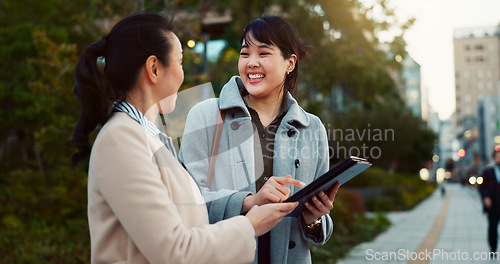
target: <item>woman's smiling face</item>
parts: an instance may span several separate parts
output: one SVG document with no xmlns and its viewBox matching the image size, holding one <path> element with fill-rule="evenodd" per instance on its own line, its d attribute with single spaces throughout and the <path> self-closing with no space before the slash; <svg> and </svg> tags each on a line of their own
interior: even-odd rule
<svg viewBox="0 0 500 264">
<path fill-rule="evenodd" d="M 250 43 L 243 41 L 238 64 L 238 68 L 240 76 L 245 87 L 251 96 L 258 98 L 266 98 L 274 97 L 278 100 L 281 96 L 281 90 L 287 73 L 293 70 L 296 56 L 292 55 L 288 60 L 284 58 L 280 49 L 275 45 L 271 45 L 259 42 L 251 34 L 248 39 Z"/>
</svg>

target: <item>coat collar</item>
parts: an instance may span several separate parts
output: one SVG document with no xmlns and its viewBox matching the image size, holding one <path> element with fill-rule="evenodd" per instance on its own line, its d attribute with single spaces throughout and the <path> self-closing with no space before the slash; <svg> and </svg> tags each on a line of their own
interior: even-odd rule
<svg viewBox="0 0 500 264">
<path fill-rule="evenodd" d="M 238 108 L 242 110 L 246 116 L 250 117 L 250 114 L 241 96 L 248 93 L 242 84 L 239 76 L 233 76 L 223 87 L 220 94 L 219 103 L 219 108 L 222 110 L 227 110 L 233 108 Z M 295 99 L 287 92 L 286 96 L 287 114 L 283 118 L 282 122 L 285 122 L 295 126 L 296 122 L 305 127 L 309 126 L 310 120 L 305 111 L 300 107 Z"/>
</svg>

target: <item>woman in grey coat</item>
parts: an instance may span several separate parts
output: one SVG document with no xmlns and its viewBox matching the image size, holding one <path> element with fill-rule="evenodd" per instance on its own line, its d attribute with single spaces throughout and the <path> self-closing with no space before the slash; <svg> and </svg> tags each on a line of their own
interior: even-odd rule
<svg viewBox="0 0 500 264">
<path fill-rule="evenodd" d="M 300 61 L 305 55 L 305 49 L 296 32 L 291 25 L 280 17 L 263 17 L 253 21 L 245 28 L 241 40 L 242 45 L 238 64 L 239 76 L 232 77 L 222 90 L 219 99 L 209 99 L 194 106 L 189 112 L 181 146 L 180 157 L 187 169 L 198 182 L 208 206 L 210 221 L 213 223 L 236 215 L 245 214 L 251 207 L 271 203 L 282 202 L 289 196 L 327 171 L 329 167 L 328 145 L 326 131 L 319 118 L 304 111 L 290 94 L 296 90 Z M 308 243 L 323 244 L 332 236 L 333 223 L 328 213 L 333 207 L 333 201 L 338 189 L 338 184 L 325 193 L 321 192 L 306 204 L 307 208 L 300 217 L 287 217 L 266 235 L 259 237 L 255 263 L 312 263 Z M 212 177 L 209 173 L 213 142 L 220 139 Z M 215 136 L 217 122 L 223 122 L 221 136 Z"/>
</svg>

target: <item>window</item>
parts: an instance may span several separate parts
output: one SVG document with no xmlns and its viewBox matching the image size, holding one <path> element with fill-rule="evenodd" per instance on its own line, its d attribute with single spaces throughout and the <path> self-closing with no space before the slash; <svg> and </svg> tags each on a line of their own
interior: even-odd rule
<svg viewBox="0 0 500 264">
<path fill-rule="evenodd" d="M 465 109 L 465 113 L 470 115 L 471 113 L 472 115 L 471 107 L 470 106 L 466 106 Z"/>
<path fill-rule="evenodd" d="M 465 70 L 464 73 L 464 77 L 465 79 L 469 79 L 470 77 L 470 72 L 467 70 Z"/>
<path fill-rule="evenodd" d="M 478 62 L 482 63 L 484 60 L 483 56 L 476 56 L 475 59 L 476 62 Z"/>
<path fill-rule="evenodd" d="M 477 70 L 477 72 L 476 73 L 478 78 L 482 78 L 483 76 L 483 71 L 481 70 Z"/>
<path fill-rule="evenodd" d="M 484 48 L 482 44 L 477 44 L 474 46 L 475 50 L 477 50 L 482 51 Z"/>
<path fill-rule="evenodd" d="M 484 87 L 483 82 L 479 82 L 477 83 L 477 87 L 479 90 L 483 90 Z"/>
<path fill-rule="evenodd" d="M 410 99 L 412 99 L 412 101 L 417 101 L 415 100 L 419 98 L 419 94 L 418 91 L 413 90 L 413 92 L 412 90 L 409 94 Z"/>
<path fill-rule="evenodd" d="M 465 50 L 468 51 L 470 50 L 470 46 L 469 45 L 465 45 Z"/>
</svg>

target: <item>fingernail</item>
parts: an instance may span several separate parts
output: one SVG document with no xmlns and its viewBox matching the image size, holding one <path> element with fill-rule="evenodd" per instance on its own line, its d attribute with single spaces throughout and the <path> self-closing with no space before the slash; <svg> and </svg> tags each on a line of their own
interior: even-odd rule
<svg viewBox="0 0 500 264">
<path fill-rule="evenodd" d="M 304 182 L 300 182 L 300 183 L 303 187 L 305 184 Z"/>
<path fill-rule="evenodd" d="M 318 199 L 315 197 L 311 198 L 315 201 Z"/>
<path fill-rule="evenodd" d="M 307 202 L 304 203 L 306 204 L 304 205 L 309 206 L 309 203 Z"/>
<path fill-rule="evenodd" d="M 325 196 L 325 193 L 323 192 L 320 193 L 321 196 Z"/>
</svg>

